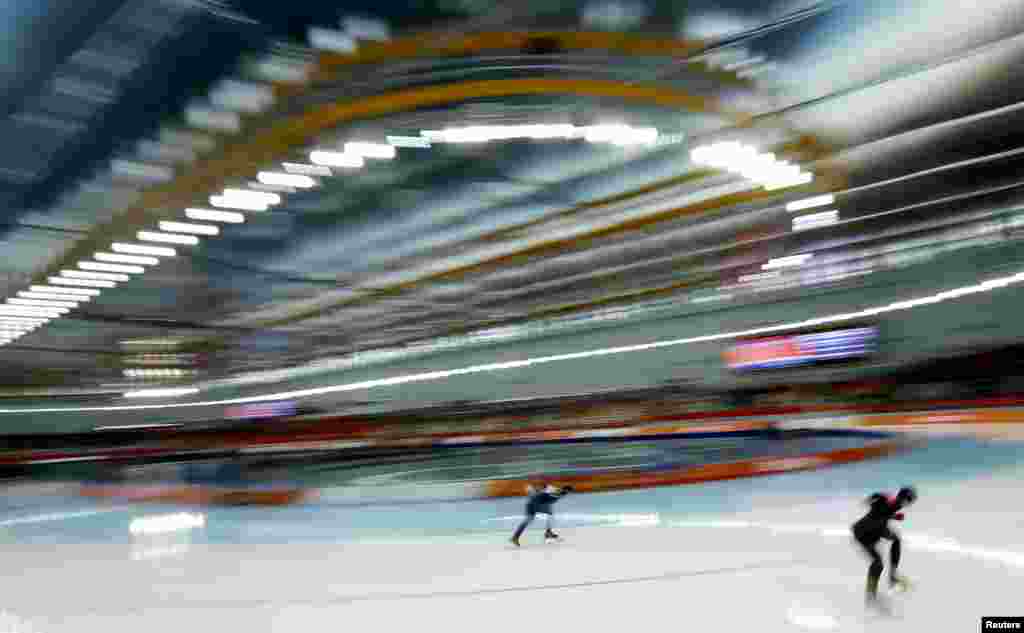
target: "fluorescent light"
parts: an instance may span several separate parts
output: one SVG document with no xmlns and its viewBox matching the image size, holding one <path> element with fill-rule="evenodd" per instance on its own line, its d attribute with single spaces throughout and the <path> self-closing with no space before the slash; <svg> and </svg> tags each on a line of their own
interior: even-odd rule
<svg viewBox="0 0 1024 633">
<path fill-rule="evenodd" d="M 655 144 L 660 134 L 657 129 L 650 127 L 638 128 L 623 124 L 603 124 L 579 127 L 569 124 L 519 124 L 517 125 L 478 125 L 438 130 L 423 130 L 420 137 L 387 137 L 389 143 L 395 146 L 418 147 L 429 147 L 430 142 L 447 143 L 481 143 L 500 140 L 525 139 L 541 140 L 562 138 L 567 139 L 581 137 L 592 143 L 610 143 L 623 146 L 628 145 Z"/>
<path fill-rule="evenodd" d="M 343 147 L 344 153 L 365 158 L 384 159 L 392 159 L 396 156 L 397 152 L 394 146 L 388 144 L 384 144 L 363 142 L 346 142 Z"/>
<path fill-rule="evenodd" d="M 84 295 L 62 294 L 48 293 L 25 291 L 18 292 L 19 297 L 27 299 L 67 301 L 71 301 L 82 302 L 91 300 L 92 296 Z"/>
<path fill-rule="evenodd" d="M 124 397 L 129 398 L 149 398 L 172 397 L 195 394 L 199 392 L 199 388 L 168 388 L 166 389 L 150 389 L 133 391 L 124 393 Z"/>
<path fill-rule="evenodd" d="M 611 143 L 617 145 L 629 145 L 652 144 L 657 141 L 658 133 L 657 128 L 634 128 L 630 126 L 621 124 L 603 124 L 588 127 L 584 129 L 584 139 L 591 143 Z"/>
<path fill-rule="evenodd" d="M 465 143 L 482 143 L 491 141 L 496 139 L 496 131 L 487 126 L 470 126 L 462 128 L 446 128 L 442 130 L 424 130 L 420 133 L 430 141 L 458 144 Z"/>
<path fill-rule="evenodd" d="M 219 227 L 212 225 L 187 223 L 168 221 L 160 221 L 159 226 L 161 231 L 176 233 L 188 233 L 204 235 L 215 235 L 219 234 Z"/>
<path fill-rule="evenodd" d="M 805 216 L 800 216 L 793 218 L 792 227 L 794 231 L 799 231 L 823 227 L 837 223 L 839 219 L 839 213 L 835 210 L 832 210 Z"/>
<path fill-rule="evenodd" d="M 80 295 L 90 297 L 101 295 L 101 291 L 81 288 L 69 288 L 57 286 L 35 285 L 29 287 L 29 291 L 40 293 L 53 293 L 73 295 Z"/>
<path fill-rule="evenodd" d="M 762 270 L 770 270 L 789 267 L 799 266 L 803 264 L 814 256 L 810 253 L 796 255 L 773 259 L 762 265 Z"/>
<path fill-rule="evenodd" d="M 696 304 L 730 300 L 734 296 L 730 294 L 716 294 L 714 295 L 704 296 L 691 299 L 691 303 L 696 303 Z"/>
<path fill-rule="evenodd" d="M 134 345 L 145 346 L 152 346 L 171 347 L 183 344 L 186 340 L 179 338 L 159 338 L 157 339 L 135 339 L 123 340 L 119 343 L 123 346 L 130 346 Z"/>
<path fill-rule="evenodd" d="M 317 185 L 317 181 L 308 175 L 294 174 L 275 172 L 259 172 L 256 179 L 261 183 L 268 185 L 279 185 L 302 188 L 311 188 Z"/>
<path fill-rule="evenodd" d="M 0 305 L 0 315 L 13 316 L 35 316 L 56 318 L 71 311 L 67 308 L 60 307 L 48 308 L 42 308 L 25 306 L 7 305 Z"/>
<path fill-rule="evenodd" d="M 387 136 L 386 139 L 388 143 L 395 147 L 412 148 L 430 148 L 431 146 L 430 140 L 421 136 L 417 137 L 405 136 Z"/>
<path fill-rule="evenodd" d="M 10 326 L 11 325 L 38 325 L 43 324 L 49 321 L 49 318 L 45 317 L 31 316 L 14 316 L 9 315 L 5 316 L 0 316 L 0 323 Z"/>
<path fill-rule="evenodd" d="M 31 331 L 48 323 L 50 319 L 44 318 L 26 318 L 4 317 L 0 319 L 0 328 L 9 331 L 22 331 L 26 332 Z"/>
<path fill-rule="evenodd" d="M 758 162 L 754 160 L 750 160 L 743 163 L 729 167 L 734 171 L 749 179 L 764 185 L 771 185 L 777 183 L 787 183 L 798 179 L 803 175 L 799 166 L 786 163 L 776 163 Z"/>
<path fill-rule="evenodd" d="M 118 243 L 114 243 L 111 247 L 113 251 L 120 253 L 174 257 L 177 253 L 173 248 L 134 244 Z"/>
<path fill-rule="evenodd" d="M 160 428 L 171 427 L 171 428 L 184 426 L 182 423 L 150 423 L 148 424 L 122 425 L 101 426 L 93 428 L 94 431 L 114 430 L 128 430 L 141 429 Z"/>
<path fill-rule="evenodd" d="M 558 138 L 572 138 L 578 136 L 582 133 L 585 137 L 587 128 L 578 128 L 570 124 L 531 124 L 518 127 L 524 137 L 539 140 Z M 653 142 L 657 137 L 657 131 L 653 128 L 629 128 L 636 134 L 635 139 L 645 142 L 649 139 Z M 650 138 L 653 133 L 653 139 Z"/>
<path fill-rule="evenodd" d="M 249 190 L 247 189 L 225 188 L 221 194 L 223 198 L 230 200 L 250 201 L 255 204 L 260 203 L 268 205 L 280 204 L 282 200 L 281 196 L 276 193 Z"/>
<path fill-rule="evenodd" d="M 136 235 L 139 240 L 144 241 L 190 245 L 199 245 L 199 238 L 191 235 L 182 235 L 165 233 L 150 231 L 139 231 Z"/>
<path fill-rule="evenodd" d="M 824 194 L 826 195 L 817 196 L 791 202 L 786 205 L 786 211 L 793 212 L 823 206 L 829 205 L 834 203 L 834 194 Z"/>
<path fill-rule="evenodd" d="M 30 316 L 4 315 L 0 317 L 0 327 L 7 329 L 31 329 L 45 324 L 50 320 L 48 317 Z"/>
<path fill-rule="evenodd" d="M 48 278 L 48 282 L 52 284 L 102 288 L 113 288 L 117 286 L 115 282 L 96 279 L 78 279 L 54 276 Z"/>
<path fill-rule="evenodd" d="M 341 152 L 320 150 L 317 150 L 310 153 L 310 160 L 317 165 L 332 167 L 357 168 L 364 166 L 364 161 L 361 156 L 349 154 Z"/>
<path fill-rule="evenodd" d="M 792 178 L 788 178 L 777 181 L 771 181 L 762 183 L 765 190 L 771 191 L 810 183 L 814 178 L 813 174 L 808 173 L 804 173 Z"/>
<path fill-rule="evenodd" d="M 691 150 L 691 160 L 695 163 L 735 172 L 760 184 L 767 190 L 780 189 L 813 182 L 813 174 L 801 172 L 800 167 L 778 159 L 773 153 L 761 153 L 756 148 L 732 141 L 700 146 Z"/>
<path fill-rule="evenodd" d="M 146 265 L 154 265 L 158 264 L 160 260 L 154 257 L 117 254 L 102 252 L 98 252 L 93 255 L 95 260 L 106 262 L 111 262 Z"/>
<path fill-rule="evenodd" d="M 96 280 L 113 281 L 118 282 L 129 281 L 130 277 L 126 274 L 118 273 L 110 273 L 75 270 L 61 270 L 61 276 L 65 278 Z"/>
<path fill-rule="evenodd" d="M 281 165 L 287 172 L 295 174 L 301 174 L 315 176 L 331 176 L 333 172 L 327 166 L 285 162 Z"/>
<path fill-rule="evenodd" d="M 738 281 L 741 283 L 756 283 L 780 278 L 780 273 L 777 271 L 766 272 L 744 275 L 739 276 Z"/>
<path fill-rule="evenodd" d="M 230 199 L 223 196 L 211 196 L 209 199 L 210 204 L 216 207 L 222 208 L 252 211 L 266 211 L 270 206 L 266 204 L 236 199 Z"/>
<path fill-rule="evenodd" d="M 12 320 L 4 319 L 0 320 L 0 330 L 8 332 L 16 331 L 19 332 L 27 332 L 35 329 L 49 321 L 47 320 L 41 319 L 26 320 L 25 321 L 10 319 Z"/>
<path fill-rule="evenodd" d="M 256 181 L 250 181 L 244 184 L 250 190 L 262 192 L 285 193 L 295 193 L 298 189 L 292 186 L 266 184 Z"/>
<path fill-rule="evenodd" d="M 106 263 L 90 261 L 79 261 L 78 265 L 80 269 L 92 271 L 99 271 L 132 274 L 140 274 L 145 272 L 145 268 L 138 266 Z"/>
<path fill-rule="evenodd" d="M 186 208 L 185 213 L 186 217 L 193 220 L 232 223 L 243 223 L 245 220 L 245 215 L 237 212 L 214 210 L 195 208 Z"/>
<path fill-rule="evenodd" d="M 48 308 L 52 307 L 69 308 L 74 308 L 78 306 L 79 301 L 63 301 L 17 298 L 8 298 L 7 303 L 11 305 L 30 306 Z"/>
</svg>

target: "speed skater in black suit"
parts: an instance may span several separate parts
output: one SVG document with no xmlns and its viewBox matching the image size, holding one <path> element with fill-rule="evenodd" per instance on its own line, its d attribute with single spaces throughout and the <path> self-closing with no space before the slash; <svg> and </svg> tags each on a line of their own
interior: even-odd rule
<svg viewBox="0 0 1024 633">
<path fill-rule="evenodd" d="M 853 536 L 871 560 L 867 580 L 867 600 L 869 604 L 878 604 L 878 585 L 884 566 L 883 560 L 877 549 L 877 544 L 883 539 L 891 541 L 889 575 L 890 585 L 896 588 L 906 588 L 908 584 L 898 571 L 901 554 L 901 541 L 899 535 L 890 528 L 889 521 L 894 520 L 902 521 L 904 517 L 902 510 L 916 501 L 917 494 L 914 488 L 908 486 L 900 489 L 895 496 L 878 493 L 873 494 L 868 498 L 869 512 L 852 526 Z"/>
<path fill-rule="evenodd" d="M 548 518 L 544 539 L 556 539 L 560 537 L 553 531 L 554 519 L 552 505 L 561 498 L 574 490 L 570 485 L 562 487 L 550 485 L 535 487 L 530 485 L 527 490 L 529 495 L 525 510 L 525 516 L 514 532 L 511 542 L 518 547 L 520 544 L 519 539 L 527 527 L 535 518 L 536 514 L 546 514 Z"/>
</svg>

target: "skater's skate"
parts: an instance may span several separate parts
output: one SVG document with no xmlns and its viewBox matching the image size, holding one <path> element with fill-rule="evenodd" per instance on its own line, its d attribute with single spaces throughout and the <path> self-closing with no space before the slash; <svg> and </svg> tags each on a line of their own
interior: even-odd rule
<svg viewBox="0 0 1024 633">
<path fill-rule="evenodd" d="M 545 540 L 559 540 L 561 537 L 550 529 L 547 529 L 544 535 Z"/>
<path fill-rule="evenodd" d="M 887 601 L 878 594 L 878 577 L 869 577 L 867 584 L 866 599 L 866 605 L 869 610 L 885 615 L 891 614 L 891 610 Z"/>
<path fill-rule="evenodd" d="M 877 594 L 873 595 L 869 594 L 866 601 L 866 605 L 869 610 L 881 615 L 892 615 L 892 608 L 888 600 Z"/>
<path fill-rule="evenodd" d="M 510 542 L 515 546 L 520 548 L 520 544 L 519 539 L 517 536 L 513 536 L 510 540 Z"/>
<path fill-rule="evenodd" d="M 911 589 L 912 585 L 908 579 L 901 574 L 894 574 L 896 573 L 890 575 L 889 585 L 892 592 L 899 593 L 903 593 L 908 591 Z"/>
</svg>

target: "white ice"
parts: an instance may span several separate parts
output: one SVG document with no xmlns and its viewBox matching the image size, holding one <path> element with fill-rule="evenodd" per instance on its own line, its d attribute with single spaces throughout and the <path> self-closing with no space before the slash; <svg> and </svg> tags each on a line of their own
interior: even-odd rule
<svg viewBox="0 0 1024 633">
<path fill-rule="evenodd" d="M 210 513 L 204 526 L 142 540 L 128 536 L 129 517 L 112 512 L 94 516 L 52 520 L 53 539 L 7 539 L 1 547 L 6 572 L 0 580 L 0 631 L 178 633 L 208 631 L 430 631 L 461 632 L 537 630 L 622 633 L 643 630 L 704 631 L 975 631 L 983 615 L 1024 615 L 1024 539 L 1021 535 L 1020 467 L 993 467 L 932 482 L 902 528 L 906 543 L 902 569 L 915 582 L 911 592 L 890 598 L 892 615 L 878 615 L 864 609 L 863 592 L 866 563 L 850 542 L 847 527 L 861 509 L 861 493 L 873 486 L 871 465 L 852 469 L 693 487 L 571 497 L 559 507 L 563 543 L 542 544 L 543 520 L 531 527 L 517 551 L 508 541 L 521 501 L 477 502 L 374 513 L 366 509 L 304 510 L 299 515 L 252 508 Z M 73 521 L 102 521 L 124 538 L 63 539 Z M 288 540 L 302 522 L 319 522 L 339 532 L 337 540 Z M 450 527 L 417 532 L 409 527 L 441 513 Z M 344 539 L 341 534 L 369 516 L 376 527 Z M 200 534 L 227 523 L 238 530 L 205 539 Z M 722 512 L 709 511 L 708 498 L 721 499 Z M 132 515 L 179 511 L 144 508 Z M 700 496 L 705 508 L 691 512 Z"/>
</svg>

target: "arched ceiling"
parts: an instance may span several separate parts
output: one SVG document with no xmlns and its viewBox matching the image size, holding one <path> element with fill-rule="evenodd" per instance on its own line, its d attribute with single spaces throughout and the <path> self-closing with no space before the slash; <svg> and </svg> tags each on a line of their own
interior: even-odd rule
<svg viewBox="0 0 1024 633">
<path fill-rule="evenodd" d="M 74 29 L 61 25 L 66 51 L 0 83 L 9 100 L 7 165 L 0 164 L 0 191 L 6 191 L 4 296 L 10 298 L 164 221 L 178 221 L 225 188 L 250 187 L 260 171 L 285 171 L 284 163 L 309 165 L 311 151 L 338 150 L 351 141 L 394 146 L 395 157 L 315 174 L 315 187 L 283 191 L 281 203 L 233 224 L 140 274 L 0 349 L 0 381 L 9 385 L 57 383 L 118 393 L 136 386 L 213 379 L 463 334 L 563 320 L 600 318 L 608 309 L 642 311 L 658 302 L 708 301 L 727 294 L 737 306 L 779 292 L 814 292 L 918 260 L 920 250 L 983 246 L 997 223 L 1000 239 L 1013 239 L 1017 212 L 1019 31 L 1024 21 L 1008 2 L 951 10 L 941 2 L 813 3 L 525 2 L 512 9 L 481 0 L 421 2 L 401 11 L 349 6 L 344 13 L 315 3 L 165 2 L 91 8 Z M 572 125 L 580 128 L 608 123 L 658 129 L 656 142 L 625 145 L 583 139 L 509 139 L 483 143 L 427 142 L 424 131 L 471 126 Z M 738 140 L 799 164 L 816 176 L 811 183 L 770 191 L 728 171 L 694 163 L 692 149 L 722 139 Z M 835 209 L 839 223 L 796 231 L 787 203 L 828 192 L 836 203 L 800 215 Z M 811 252 L 815 261 L 778 288 L 763 282 L 766 261 Z M 56 4 L 24 20 L 60 26 Z M 24 37 L 11 50 L 28 50 Z"/>
</svg>

